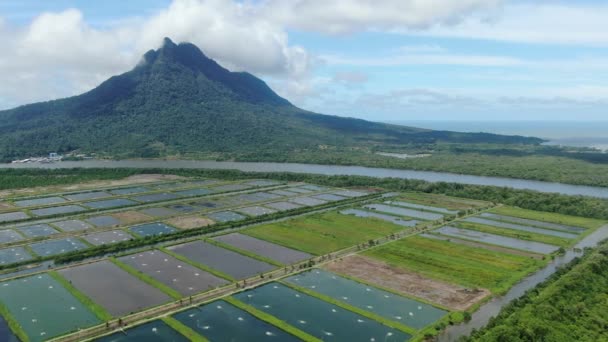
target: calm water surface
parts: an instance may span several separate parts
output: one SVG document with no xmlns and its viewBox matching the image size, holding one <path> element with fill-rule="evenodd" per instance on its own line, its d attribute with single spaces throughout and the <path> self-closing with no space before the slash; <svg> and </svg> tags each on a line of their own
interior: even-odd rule
<svg viewBox="0 0 608 342">
<path fill-rule="evenodd" d="M 87 161 L 65 162 L 46 164 L 33 163 L 25 164 L 0 164 L 0 168 L 72 168 L 76 167 L 91 168 L 179 168 L 202 169 L 233 169 L 250 172 L 283 172 L 306 173 L 329 175 L 352 175 L 385 178 L 389 177 L 407 179 L 414 179 L 432 182 L 449 182 L 465 184 L 509 187 L 517 189 L 526 189 L 544 192 L 560 193 L 568 195 L 581 195 L 608 198 L 608 188 L 604 187 L 583 186 L 528 180 L 456 174 L 444 172 L 422 171 L 375 168 L 356 166 L 345 166 L 291 163 L 241 162 L 193 161 L 134 160 L 106 161 L 91 160 Z"/>
</svg>

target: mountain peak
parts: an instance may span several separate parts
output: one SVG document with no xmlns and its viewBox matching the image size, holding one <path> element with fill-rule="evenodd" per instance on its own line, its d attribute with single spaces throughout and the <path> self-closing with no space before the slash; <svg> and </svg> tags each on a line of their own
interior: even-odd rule
<svg viewBox="0 0 608 342">
<path fill-rule="evenodd" d="M 168 37 L 166 37 L 163 39 L 163 43 L 162 47 L 171 46 L 176 46 L 176 44 Z"/>
</svg>

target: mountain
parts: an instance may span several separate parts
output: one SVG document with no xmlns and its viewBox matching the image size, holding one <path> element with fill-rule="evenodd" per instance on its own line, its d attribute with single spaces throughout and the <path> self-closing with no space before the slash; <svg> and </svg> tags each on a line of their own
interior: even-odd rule
<svg viewBox="0 0 608 342">
<path fill-rule="evenodd" d="M 253 153 L 264 151 L 287 153 L 298 150 L 319 149 L 319 146 L 362 146 L 395 145 L 408 143 L 463 142 L 538 144 L 540 139 L 478 133 L 474 134 L 427 130 L 312 113 L 298 108 L 277 94 L 261 80 L 246 72 L 231 72 L 203 54 L 195 45 L 187 43 L 176 44 L 166 37 L 161 48 L 147 52 L 135 68 L 123 74 L 112 77 L 89 92 L 73 97 L 21 106 L 10 110 L 0 111 L 0 160 L 6 161 L 31 155 L 43 155 L 49 152 L 65 152 L 77 150 L 122 157 L 148 157 L 200 153 Z"/>
</svg>

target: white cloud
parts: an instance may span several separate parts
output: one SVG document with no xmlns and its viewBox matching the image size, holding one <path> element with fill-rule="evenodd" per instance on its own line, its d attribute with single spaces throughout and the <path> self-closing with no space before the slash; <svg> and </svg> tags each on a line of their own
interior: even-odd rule
<svg viewBox="0 0 608 342">
<path fill-rule="evenodd" d="M 290 45 L 285 29 L 259 16 L 252 15 L 255 8 L 241 3 L 218 0 L 174 0 L 168 8 L 141 20 L 119 22 L 114 26 L 96 30 L 87 23 L 78 9 L 69 9 L 61 12 L 41 14 L 25 27 L 9 27 L 0 21 L 0 37 L 5 48 L 0 57 L 0 72 L 11 81 L 0 84 L 0 107 L 8 107 L 24 103 L 78 94 L 93 87 L 103 80 L 115 74 L 129 70 L 135 65 L 145 51 L 159 46 L 163 37 L 167 36 L 178 42 L 187 41 L 197 45 L 209 56 L 232 70 L 245 70 L 258 74 L 281 77 L 292 85 L 304 81 L 309 76 L 314 60 L 303 47 Z"/>
<path fill-rule="evenodd" d="M 549 3 L 536 2 L 526 3 L 521 2 L 507 3 L 490 11 L 471 15 L 454 25 L 439 25 L 426 31 L 413 31 L 406 28 L 394 30 L 410 34 L 416 34 L 449 37 L 487 39 L 491 40 L 547 44 L 568 44 L 598 46 L 608 46 L 608 37 L 605 33 L 608 29 L 608 3 L 587 3 L 580 1 L 565 2 Z"/>
<path fill-rule="evenodd" d="M 502 1 L 498 0 L 352 0 L 295 0 L 291 1 L 279 0 L 267 0 L 261 9 L 265 16 L 273 18 L 284 23 L 290 27 L 303 30 L 335 34 L 341 34 L 369 30 L 367 29 L 382 30 L 405 28 L 412 29 L 424 29 L 440 23 L 450 25 L 477 11 L 495 7 Z"/>
<path fill-rule="evenodd" d="M 516 66 L 523 65 L 525 62 L 517 58 L 506 56 L 478 55 L 450 54 L 447 53 L 443 54 L 401 54 L 385 57 L 355 58 L 333 55 L 323 55 L 319 57 L 329 64 L 359 66 L 383 66 L 387 67 L 391 66 L 412 65 L 453 65 L 476 66 Z"/>
</svg>

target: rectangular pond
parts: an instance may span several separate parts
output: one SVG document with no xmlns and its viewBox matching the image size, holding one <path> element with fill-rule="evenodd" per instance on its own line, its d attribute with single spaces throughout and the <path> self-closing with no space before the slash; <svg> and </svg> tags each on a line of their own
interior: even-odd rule
<svg viewBox="0 0 608 342">
<path fill-rule="evenodd" d="M 24 330 L 31 341 L 42 341 L 82 328 L 101 323 L 99 319 L 58 282 L 46 273 L 4 282 L 0 285 L 0 301 L 8 310 L 10 314 Z"/>
<path fill-rule="evenodd" d="M 79 220 L 66 220 L 62 221 L 54 222 L 51 224 L 66 232 L 72 232 L 88 230 L 94 227 L 90 224 L 86 222 Z"/>
<path fill-rule="evenodd" d="M 244 214 L 255 217 L 273 213 L 277 212 L 277 210 L 272 209 L 263 207 L 261 206 L 250 206 L 252 207 L 248 207 L 236 209 L 234 210 Z"/>
<path fill-rule="evenodd" d="M 177 211 L 162 207 L 156 207 L 152 208 L 148 208 L 140 210 L 138 211 L 146 215 L 157 217 L 161 217 L 172 216 L 178 214 L 178 212 Z"/>
<path fill-rule="evenodd" d="M 89 192 L 74 194 L 64 196 L 72 201 L 80 201 L 96 199 L 110 197 L 113 195 L 109 193 L 104 191 L 92 191 L 94 192 Z"/>
<path fill-rule="evenodd" d="M 289 196 L 289 197 L 298 195 L 299 193 L 294 192 L 285 190 L 284 189 L 281 189 L 277 190 L 268 191 L 269 194 L 270 193 L 281 196 Z"/>
<path fill-rule="evenodd" d="M 173 192 L 174 194 L 185 197 L 200 196 L 207 195 L 212 193 L 214 192 L 208 189 L 201 188 L 199 189 L 192 189 L 184 190 Z"/>
<path fill-rule="evenodd" d="M 365 217 L 363 218 L 369 217 L 376 218 L 381 220 L 386 221 L 399 225 L 406 227 L 413 227 L 421 221 L 413 220 L 403 220 L 402 218 L 380 213 L 356 209 L 347 209 L 339 212 L 342 214 L 349 215 L 353 215 L 359 217 Z"/>
<path fill-rule="evenodd" d="M 288 191 L 300 194 L 306 194 L 314 192 L 315 191 L 299 187 L 290 187 L 286 189 Z"/>
<path fill-rule="evenodd" d="M 0 214 L 0 223 L 4 222 L 8 222 L 26 219 L 30 217 L 29 216 L 23 212 L 8 212 L 10 213 L 6 213 Z"/>
<path fill-rule="evenodd" d="M 15 205 L 21 207 L 25 207 L 56 204 L 67 202 L 65 198 L 57 196 L 53 196 L 51 197 L 38 198 L 34 199 L 18 200 L 14 202 Z"/>
<path fill-rule="evenodd" d="M 136 234 L 138 236 L 145 237 L 172 233 L 178 230 L 163 223 L 155 222 L 157 223 L 151 223 L 134 226 L 128 228 L 131 232 Z"/>
<path fill-rule="evenodd" d="M 391 214 L 402 216 L 410 217 L 418 219 L 429 220 L 438 220 L 443 218 L 443 214 L 440 214 L 405 208 L 398 207 L 381 204 L 369 204 L 364 206 L 365 208 L 375 210 L 386 213 Z"/>
<path fill-rule="evenodd" d="M 260 287 L 234 295 L 235 298 L 260 310 L 268 313 L 324 341 L 359 341 L 363 342 L 376 341 L 407 341 L 411 336 L 398 330 L 383 325 L 377 322 L 319 299 L 291 289 L 284 285 L 277 283 L 270 283 Z"/>
<path fill-rule="evenodd" d="M 173 204 L 175 205 L 171 205 L 167 206 L 168 209 L 183 213 L 189 213 L 197 211 L 199 211 L 203 208 L 196 206 L 184 204 Z"/>
<path fill-rule="evenodd" d="M 44 237 L 52 235 L 59 233 L 60 232 L 47 224 L 34 224 L 36 225 L 22 226 L 15 228 L 20 231 L 24 235 L 29 238 Z"/>
<path fill-rule="evenodd" d="M 198 263 L 206 265 L 230 276 L 236 279 L 242 279 L 250 277 L 273 270 L 276 266 L 269 264 L 211 244 L 201 241 L 196 241 L 168 247 L 168 249 Z"/>
<path fill-rule="evenodd" d="M 252 180 L 254 181 L 249 181 L 245 183 L 244 184 L 256 187 L 263 187 L 274 186 L 282 184 L 281 182 L 273 180 Z"/>
<path fill-rule="evenodd" d="M 313 257 L 310 254 L 285 247 L 262 240 L 250 236 L 237 233 L 232 233 L 212 238 L 215 240 L 258 255 L 263 256 L 287 265 L 302 261 Z"/>
<path fill-rule="evenodd" d="M 462 220 L 464 221 L 481 224 L 491 226 L 502 228 L 529 232 L 571 239 L 576 238 L 578 234 L 571 233 L 543 228 L 539 228 L 528 226 L 499 221 L 492 220 L 479 217 L 468 217 Z"/>
<path fill-rule="evenodd" d="M 63 214 L 79 212 L 87 210 L 87 209 L 78 205 L 67 205 L 63 206 L 52 207 L 39 209 L 30 210 L 32 214 L 38 216 L 47 216 L 59 214 Z"/>
<path fill-rule="evenodd" d="M 107 215 L 103 215 L 101 216 L 97 216 L 86 219 L 87 222 L 97 227 L 107 227 L 116 226 L 121 224 L 120 220 L 112 216 Z"/>
<path fill-rule="evenodd" d="M 128 187 L 130 188 L 126 188 L 110 190 L 109 192 L 115 195 L 128 195 L 142 193 L 153 191 L 149 188 L 143 187 Z"/>
<path fill-rule="evenodd" d="M 352 198 L 356 197 L 360 197 L 368 195 L 367 193 L 358 191 L 350 190 L 339 190 L 337 191 L 333 191 L 332 193 L 340 196 Z"/>
<path fill-rule="evenodd" d="M 264 206 L 275 209 L 281 211 L 285 211 L 300 208 L 302 207 L 302 205 L 289 202 L 282 201 L 280 202 L 276 202 L 268 203 L 264 204 Z"/>
<path fill-rule="evenodd" d="M 330 272 L 319 269 L 315 269 L 286 278 L 285 281 L 324 295 L 366 311 L 372 312 L 389 320 L 395 321 L 416 329 L 421 329 L 435 322 L 445 316 L 448 312 L 424 303 L 404 297 L 342 277 Z"/>
<path fill-rule="evenodd" d="M 338 201 L 346 199 L 347 197 L 340 196 L 333 194 L 325 193 L 327 194 L 322 194 L 311 196 L 313 198 L 320 199 L 326 201 Z"/>
<path fill-rule="evenodd" d="M 116 317 L 168 302 L 171 298 L 156 288 L 140 280 L 108 261 L 102 261 L 93 263 L 64 269 L 58 271 L 75 287 L 104 308 L 112 315 Z"/>
<path fill-rule="evenodd" d="M 585 231 L 584 228 L 566 225 L 534 220 L 516 217 L 510 216 L 501 215 L 492 213 L 485 212 L 480 214 L 480 216 L 491 219 L 496 220 L 527 225 L 530 225 L 538 227 L 559 230 L 568 231 L 574 233 L 581 233 Z"/>
<path fill-rule="evenodd" d="M 184 296 L 188 296 L 209 290 L 229 283 L 225 280 L 179 260 L 161 251 L 154 250 L 125 256 L 118 259 L 118 260 L 130 266 L 175 290 Z"/>
<path fill-rule="evenodd" d="M 37 255 L 42 256 L 49 256 L 61 254 L 84 249 L 89 248 L 86 244 L 80 240 L 75 238 L 64 238 L 66 239 L 50 240 L 31 244 L 30 247 Z"/>
<path fill-rule="evenodd" d="M 215 192 L 228 192 L 244 190 L 252 188 L 252 186 L 243 184 L 225 184 L 227 185 L 214 186 L 216 187 L 209 188 Z"/>
<path fill-rule="evenodd" d="M 0 249 L 0 265 L 3 265 L 30 260 L 33 258 L 23 247 L 10 247 L 8 248 Z"/>
<path fill-rule="evenodd" d="M 317 192 L 321 191 L 325 191 L 329 189 L 326 187 L 316 185 L 312 184 L 306 184 L 298 187 L 301 189 L 305 189 Z"/>
<path fill-rule="evenodd" d="M 155 193 L 153 194 L 143 195 L 132 197 L 133 200 L 140 202 L 148 203 L 151 202 L 166 201 L 176 199 L 181 197 L 177 195 L 172 193 Z"/>
<path fill-rule="evenodd" d="M 165 323 L 161 320 L 156 320 L 151 322 L 150 322 L 109 335 L 94 340 L 97 342 L 164 342 L 168 341 L 173 342 L 187 342 L 190 340 L 185 337 Z"/>
<path fill-rule="evenodd" d="M 306 206 L 315 206 L 327 203 L 327 201 L 315 198 L 302 196 L 304 197 L 297 197 L 289 199 L 289 201 L 294 203 L 299 204 Z"/>
<path fill-rule="evenodd" d="M 455 215 L 459 212 L 455 210 L 451 210 L 439 207 L 430 206 L 413 203 L 409 202 L 399 201 L 387 201 L 386 204 L 394 205 L 404 207 L 410 208 L 417 209 L 427 210 L 436 212 L 449 215 Z"/>
<path fill-rule="evenodd" d="M 52 225 L 66 232 L 76 232 L 85 230 L 93 228 L 94 227 L 84 221 L 76 220 L 67 220 L 63 221 L 53 222 Z"/>
<path fill-rule="evenodd" d="M 224 222 L 237 221 L 242 220 L 246 218 L 246 216 L 230 211 L 225 211 L 221 212 L 217 212 L 208 214 L 207 216 L 213 220 L 217 222 Z"/>
<path fill-rule="evenodd" d="M 113 230 L 109 231 L 101 232 L 89 234 L 82 236 L 82 238 L 91 244 L 96 246 L 100 245 L 117 243 L 134 239 L 134 237 L 124 231 L 120 230 Z"/>
<path fill-rule="evenodd" d="M 104 209 L 121 207 L 126 206 L 130 206 L 139 204 L 139 203 L 128 199 L 122 198 L 116 199 L 110 199 L 98 201 L 88 202 L 84 202 L 83 205 L 95 209 Z"/>
<path fill-rule="evenodd" d="M 0 230 L 0 244 L 4 244 L 24 240 L 24 237 L 16 231 L 11 229 L 3 229 L 5 230 Z"/>
<path fill-rule="evenodd" d="M 276 327 L 259 319 L 245 311 L 238 308 L 222 300 L 218 300 L 206 305 L 184 311 L 171 316 L 201 335 L 205 337 L 210 341 L 223 341 L 238 342 L 261 341 L 278 341 L 283 342 L 300 341 L 299 339 Z"/>
<path fill-rule="evenodd" d="M 538 242 L 522 240 L 514 238 L 471 230 L 464 229 L 448 226 L 444 226 L 434 231 L 443 235 L 486 243 L 500 246 L 522 250 L 544 254 L 548 254 L 556 251 L 559 247 L 556 246 Z"/>
</svg>

